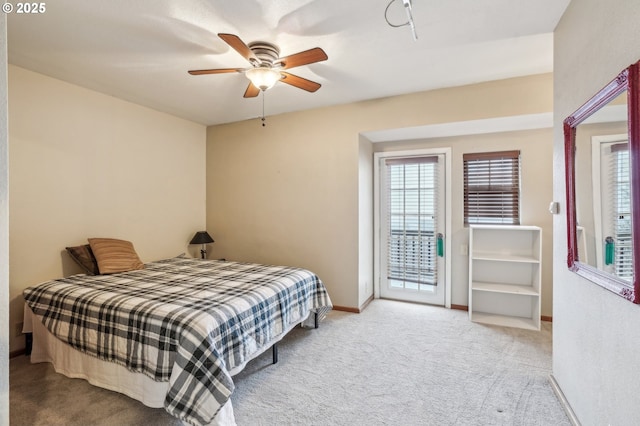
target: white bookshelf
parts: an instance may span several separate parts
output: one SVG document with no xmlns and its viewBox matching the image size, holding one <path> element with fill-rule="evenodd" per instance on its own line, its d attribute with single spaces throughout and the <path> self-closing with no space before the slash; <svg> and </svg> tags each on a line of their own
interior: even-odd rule
<svg viewBox="0 0 640 426">
<path fill-rule="evenodd" d="M 541 280 L 541 248 L 541 228 L 534 226 L 511 226 L 471 225 L 469 233 L 469 314 L 471 321 L 489 324 L 537 330 L 540 329 Z"/>
</svg>

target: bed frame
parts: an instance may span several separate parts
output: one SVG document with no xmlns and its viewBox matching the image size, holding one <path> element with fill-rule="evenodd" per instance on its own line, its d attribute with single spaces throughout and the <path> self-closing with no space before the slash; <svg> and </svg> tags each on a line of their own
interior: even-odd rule
<svg viewBox="0 0 640 426">
<path fill-rule="evenodd" d="M 25 355 L 30 356 L 32 352 L 33 344 L 33 332 L 27 332 L 22 334 L 26 335 L 25 336 Z M 272 354 L 273 364 L 276 364 L 278 361 L 278 341 L 272 345 Z M 318 318 L 318 314 L 314 312 L 314 329 L 317 329 L 319 326 Z"/>
</svg>

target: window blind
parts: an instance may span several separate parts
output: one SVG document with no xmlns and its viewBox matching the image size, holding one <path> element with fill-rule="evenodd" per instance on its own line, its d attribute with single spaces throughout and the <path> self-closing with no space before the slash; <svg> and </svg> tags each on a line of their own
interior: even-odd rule
<svg viewBox="0 0 640 426">
<path fill-rule="evenodd" d="M 409 158 L 395 158 L 385 160 L 387 175 L 387 275 L 393 286 L 420 289 L 422 285 L 433 286 L 437 284 L 437 273 L 436 220 L 437 180 L 438 157 L 413 157 Z"/>
<path fill-rule="evenodd" d="M 611 146 L 611 156 L 609 157 L 612 162 L 611 169 L 613 172 L 609 177 L 611 188 L 613 188 L 612 194 L 614 199 L 608 201 L 613 203 L 611 223 L 613 223 L 614 239 L 614 256 L 615 272 L 617 276 L 626 280 L 631 281 L 633 277 L 633 269 L 631 220 L 630 183 L 629 152 L 627 143 L 619 143 Z"/>
<path fill-rule="evenodd" d="M 519 216 L 520 194 L 520 151 L 505 151 L 501 152 L 463 154 L 464 202 L 464 224 L 503 224 L 516 225 L 520 223 Z"/>
</svg>

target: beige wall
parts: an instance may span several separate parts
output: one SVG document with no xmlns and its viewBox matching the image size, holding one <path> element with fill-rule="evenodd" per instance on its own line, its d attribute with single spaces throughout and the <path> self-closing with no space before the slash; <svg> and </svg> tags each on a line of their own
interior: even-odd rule
<svg viewBox="0 0 640 426">
<path fill-rule="evenodd" d="M 9 66 L 10 208 L 10 297 L 11 349 L 16 350 L 23 346 L 23 340 L 14 338 L 14 325 L 22 321 L 22 289 L 42 281 L 81 272 L 64 251 L 65 246 L 84 244 L 88 237 L 111 237 L 131 240 L 144 262 L 196 251 L 187 245 L 194 232 L 205 228 L 205 127 L 13 66 Z"/>
<path fill-rule="evenodd" d="M 208 128 L 207 163 L 207 226 L 216 242 L 212 247 L 212 256 L 238 260 L 291 265 L 308 268 L 318 274 L 329 287 L 335 304 L 346 306 L 358 306 L 358 287 L 353 284 L 358 282 L 358 134 L 349 130 L 351 123 L 347 117 L 334 116 L 329 109 L 295 114 L 269 117 L 265 129 L 256 120 Z"/>
<path fill-rule="evenodd" d="M 468 228 L 464 226 L 463 209 L 463 153 L 520 150 L 521 156 L 521 224 L 540 226 L 543 231 L 542 284 L 542 296 L 541 315 L 552 316 L 552 217 L 548 210 L 548 206 L 553 197 L 552 186 L 552 161 L 553 145 L 552 128 L 544 129 L 442 138 L 397 143 L 374 143 L 374 151 L 379 152 L 413 149 L 450 147 L 452 155 L 451 192 L 452 211 L 450 216 L 452 236 L 451 240 L 452 248 L 451 253 L 452 259 L 451 294 L 452 304 L 468 306 L 468 255 L 462 254 L 463 246 L 468 248 Z"/>
<path fill-rule="evenodd" d="M 361 226 L 361 218 L 373 218 L 371 187 L 372 148 L 359 136 L 360 132 L 422 125 L 547 112 L 552 110 L 552 75 L 546 74 L 413 94 L 269 117 L 265 128 L 256 120 L 209 127 L 207 131 L 207 227 L 214 235 L 213 256 L 250 261 L 290 264 L 309 268 L 318 274 L 327 286 L 335 305 L 357 309 L 370 293 L 372 273 L 365 257 L 372 255 L 372 227 Z M 546 211 L 549 200 L 546 194 L 540 208 Z M 460 288 L 455 300 L 467 300 Z"/>
<path fill-rule="evenodd" d="M 564 214 L 554 216 L 554 309 L 553 374 L 582 425 L 640 425 L 640 412 L 638 406 L 640 387 L 640 307 L 568 271 L 566 263 L 567 249 L 566 219 Z M 571 2 L 554 33 L 554 198 L 565 206 L 565 188 L 562 121 L 626 67 L 640 58 L 640 3 L 623 0 L 583 0 Z"/>
</svg>

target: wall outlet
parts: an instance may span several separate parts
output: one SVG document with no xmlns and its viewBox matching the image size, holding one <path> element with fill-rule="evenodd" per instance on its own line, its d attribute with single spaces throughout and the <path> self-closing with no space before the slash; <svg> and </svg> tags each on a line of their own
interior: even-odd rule
<svg viewBox="0 0 640 426">
<path fill-rule="evenodd" d="M 23 335 L 23 331 L 22 333 L 23 327 L 23 322 L 19 322 L 14 325 L 14 337 L 19 337 Z"/>
</svg>

